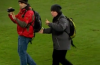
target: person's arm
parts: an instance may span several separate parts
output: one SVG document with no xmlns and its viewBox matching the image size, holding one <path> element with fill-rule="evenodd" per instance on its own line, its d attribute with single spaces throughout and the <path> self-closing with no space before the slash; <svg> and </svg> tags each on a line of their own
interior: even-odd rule
<svg viewBox="0 0 100 65">
<path fill-rule="evenodd" d="M 9 18 L 14 22 L 12 23 L 16 23 L 20 26 L 24 28 L 28 25 L 23 21 L 22 21 L 17 18 L 17 14 L 16 16 L 13 14 L 8 14 Z"/>
<path fill-rule="evenodd" d="M 27 27 L 27 23 L 25 23 L 25 22 L 20 20 L 16 18 L 17 19 L 15 19 L 19 26 L 24 28 Z"/>
<path fill-rule="evenodd" d="M 8 15 L 9 17 L 13 23 L 17 23 L 13 18 L 12 16 L 13 12 L 10 12 Z M 16 16 L 17 18 L 17 15 Z"/>
<path fill-rule="evenodd" d="M 16 23 L 17 21 L 18 25 L 24 28 L 28 26 L 27 25 L 33 21 L 34 19 L 34 15 L 33 11 L 27 11 L 24 17 L 24 21 L 22 21 L 17 18 L 16 19 Z"/>
<path fill-rule="evenodd" d="M 8 14 L 9 18 L 14 22 L 12 23 L 16 23 L 20 25 L 19 26 L 23 27 L 23 28 L 27 26 L 27 24 L 25 22 L 21 21 L 20 20 L 16 18 L 17 19 L 13 19 L 12 15 Z"/>
<path fill-rule="evenodd" d="M 64 18 L 62 18 L 60 19 L 58 24 L 56 23 L 48 23 L 48 26 L 53 29 L 57 31 L 64 31 L 68 25 L 68 21 Z"/>
<path fill-rule="evenodd" d="M 27 11 L 24 17 L 23 21 L 19 20 L 16 16 L 15 18 L 15 15 L 12 15 L 12 16 L 13 21 L 17 21 L 15 22 L 21 27 L 26 28 L 28 24 L 29 23 L 33 21 L 34 20 L 34 16 L 32 11 Z"/>
<path fill-rule="evenodd" d="M 43 29 L 43 33 L 46 34 L 51 34 L 52 31 L 51 28 L 45 28 L 47 29 Z"/>
<path fill-rule="evenodd" d="M 38 33 L 44 34 L 48 34 L 52 33 L 51 28 L 45 28 L 47 29 L 42 28 Z"/>
</svg>

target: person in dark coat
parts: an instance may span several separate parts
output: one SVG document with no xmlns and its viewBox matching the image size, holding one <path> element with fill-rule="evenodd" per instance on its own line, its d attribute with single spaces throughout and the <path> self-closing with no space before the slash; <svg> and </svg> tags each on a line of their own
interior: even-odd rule
<svg viewBox="0 0 100 65">
<path fill-rule="evenodd" d="M 53 61 L 52 65 L 59 65 L 60 62 L 62 65 L 74 65 L 72 63 L 67 60 L 65 56 L 66 56 L 67 51 L 69 50 L 71 45 L 71 41 L 68 34 L 65 32 L 64 33 L 65 29 L 69 34 L 70 32 L 70 28 L 68 20 L 66 19 L 61 10 L 62 8 L 60 5 L 56 4 L 55 4 L 51 6 L 51 13 L 53 17 L 53 22 L 52 23 L 47 20 L 46 19 L 46 23 L 49 27 L 50 28 L 42 29 L 38 32 L 40 33 L 47 34 L 52 34 L 53 46 L 53 56 L 52 54 Z"/>
</svg>

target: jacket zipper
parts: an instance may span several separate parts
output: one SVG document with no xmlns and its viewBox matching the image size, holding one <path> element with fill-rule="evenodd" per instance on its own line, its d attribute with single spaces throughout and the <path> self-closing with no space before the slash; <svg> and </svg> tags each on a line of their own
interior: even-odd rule
<svg viewBox="0 0 100 65">
<path fill-rule="evenodd" d="M 58 39 L 56 38 L 59 48 L 60 46 Z"/>
</svg>

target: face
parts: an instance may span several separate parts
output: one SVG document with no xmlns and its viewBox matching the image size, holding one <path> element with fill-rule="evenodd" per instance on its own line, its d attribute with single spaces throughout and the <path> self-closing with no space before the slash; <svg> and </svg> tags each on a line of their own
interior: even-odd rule
<svg viewBox="0 0 100 65">
<path fill-rule="evenodd" d="M 27 5 L 24 3 L 19 2 L 19 5 L 21 9 L 26 7 Z"/>
<path fill-rule="evenodd" d="M 54 17 L 55 17 L 59 14 L 55 11 L 51 11 L 51 15 Z"/>
</svg>

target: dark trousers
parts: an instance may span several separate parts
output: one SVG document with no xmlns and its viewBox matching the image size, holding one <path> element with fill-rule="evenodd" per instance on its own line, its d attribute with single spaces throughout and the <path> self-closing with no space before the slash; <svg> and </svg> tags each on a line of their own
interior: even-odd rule
<svg viewBox="0 0 100 65">
<path fill-rule="evenodd" d="M 53 60 L 53 61 L 52 65 L 59 65 L 60 62 L 62 65 L 74 65 L 72 64 L 65 58 L 66 56 L 67 50 L 53 50 L 53 56 L 52 54 Z"/>
</svg>

